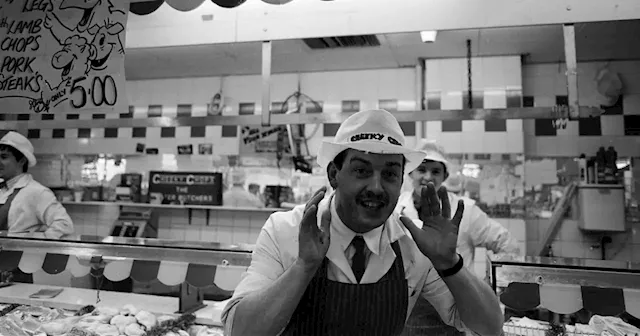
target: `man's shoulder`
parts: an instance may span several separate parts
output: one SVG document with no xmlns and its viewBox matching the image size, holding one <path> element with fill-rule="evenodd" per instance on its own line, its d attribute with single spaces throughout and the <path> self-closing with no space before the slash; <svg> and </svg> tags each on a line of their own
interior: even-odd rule
<svg viewBox="0 0 640 336">
<path fill-rule="evenodd" d="M 34 179 L 29 176 L 30 177 L 25 177 L 24 183 L 22 186 L 18 185 L 17 187 L 30 193 L 42 193 L 51 192 L 51 190 Z"/>
<path fill-rule="evenodd" d="M 288 211 L 276 211 L 270 215 L 264 228 L 268 231 L 273 234 L 282 235 L 293 234 L 297 234 L 299 227 L 304 211 L 305 205 L 299 205 Z"/>
</svg>

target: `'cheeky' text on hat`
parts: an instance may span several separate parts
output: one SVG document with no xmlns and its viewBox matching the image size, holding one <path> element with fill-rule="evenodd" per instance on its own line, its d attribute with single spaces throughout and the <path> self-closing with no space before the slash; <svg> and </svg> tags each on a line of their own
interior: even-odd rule
<svg viewBox="0 0 640 336">
<path fill-rule="evenodd" d="M 352 136 L 351 135 L 350 141 L 352 142 L 356 142 L 364 140 L 376 140 L 380 141 L 384 139 L 385 135 L 381 133 L 360 133 Z M 388 142 L 394 145 L 402 146 L 401 145 L 396 139 L 395 139 L 391 137 L 387 136 L 386 139 L 387 137 Z"/>
</svg>

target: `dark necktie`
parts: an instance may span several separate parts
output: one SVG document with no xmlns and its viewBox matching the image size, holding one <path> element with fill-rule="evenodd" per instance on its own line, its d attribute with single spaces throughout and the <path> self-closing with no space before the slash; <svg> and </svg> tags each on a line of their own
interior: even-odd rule
<svg viewBox="0 0 640 336">
<path fill-rule="evenodd" d="M 352 264 L 351 266 L 357 281 L 359 284 L 361 279 L 364 274 L 366 267 L 366 259 L 365 252 L 366 244 L 362 236 L 355 236 L 351 243 L 355 249 L 355 253 L 352 259 Z"/>
<path fill-rule="evenodd" d="M 0 189 L 7 188 L 7 184 L 6 181 L 0 181 Z"/>
</svg>

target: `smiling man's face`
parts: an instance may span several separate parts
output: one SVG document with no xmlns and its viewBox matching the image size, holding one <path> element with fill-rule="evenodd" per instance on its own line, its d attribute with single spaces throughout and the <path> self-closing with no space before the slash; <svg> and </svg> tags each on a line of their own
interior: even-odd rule
<svg viewBox="0 0 640 336">
<path fill-rule="evenodd" d="M 404 157 L 399 154 L 372 154 L 352 149 L 348 149 L 336 160 L 330 164 L 327 170 L 330 183 L 335 190 L 335 201 L 338 214 L 345 225 L 355 232 L 362 233 L 370 231 L 382 225 L 394 211 L 401 191 L 403 176 Z"/>
<path fill-rule="evenodd" d="M 432 182 L 435 186 L 436 190 L 438 190 L 444 181 L 446 177 L 446 173 L 444 164 L 440 162 L 428 160 L 424 160 L 420 165 L 420 166 L 410 173 L 409 175 L 412 181 L 413 189 L 416 195 L 420 195 L 421 189 L 422 187 L 426 187 L 429 182 Z"/>
</svg>

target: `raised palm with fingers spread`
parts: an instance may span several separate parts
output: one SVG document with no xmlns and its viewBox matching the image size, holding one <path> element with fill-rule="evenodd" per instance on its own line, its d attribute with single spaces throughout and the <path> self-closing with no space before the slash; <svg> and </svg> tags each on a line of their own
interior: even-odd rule
<svg viewBox="0 0 640 336">
<path fill-rule="evenodd" d="M 405 216 L 401 216 L 401 220 L 403 224 L 410 232 L 420 251 L 431 260 L 436 270 L 440 271 L 449 269 L 455 266 L 459 262 L 459 257 L 456 251 L 459 227 L 464 211 L 464 204 L 462 200 L 458 201 L 458 205 L 455 215 L 451 219 L 451 208 L 446 188 L 443 185 L 437 192 L 433 183 L 429 183 L 427 187 L 423 187 L 420 195 L 419 218 L 423 223 L 422 229 L 416 226 L 412 220 Z"/>
<path fill-rule="evenodd" d="M 331 214 L 329 206 L 322 214 L 320 228 L 317 224 L 317 217 L 318 205 L 324 197 L 327 189 L 323 187 L 315 193 L 311 199 L 306 205 L 300 226 L 299 239 L 299 253 L 298 258 L 304 267 L 311 270 L 315 270 L 320 266 L 326 255 L 330 244 L 330 230 Z M 331 204 L 331 199 L 328 203 Z"/>
</svg>

